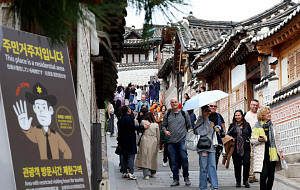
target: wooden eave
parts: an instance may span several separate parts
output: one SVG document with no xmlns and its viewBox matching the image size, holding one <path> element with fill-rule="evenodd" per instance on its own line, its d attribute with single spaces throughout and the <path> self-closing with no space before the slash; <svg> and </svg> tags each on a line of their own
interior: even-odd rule
<svg viewBox="0 0 300 190">
<path fill-rule="evenodd" d="M 293 37 L 299 34 L 300 30 L 300 14 L 298 14 L 293 20 L 280 30 L 271 36 L 263 40 L 256 42 L 256 47 L 259 53 L 264 54 L 268 54 L 272 53 L 272 48 L 291 39 Z"/>
<path fill-rule="evenodd" d="M 231 40 L 230 40 L 227 45 L 227 46 L 226 50 L 218 54 L 214 61 L 209 64 L 206 69 L 202 71 L 200 75 L 200 73 L 197 74 L 197 77 L 207 77 L 213 75 L 213 72 L 218 68 L 224 67 L 221 65 L 229 61 L 229 58 L 232 53 L 236 47 L 234 44 L 235 43 Z"/>
<path fill-rule="evenodd" d="M 181 43 L 180 45 L 178 34 L 176 34 L 175 38 L 175 42 L 174 55 L 173 70 L 178 70 L 180 57 L 181 51 Z"/>
<path fill-rule="evenodd" d="M 175 36 L 176 32 L 174 28 L 168 27 L 166 27 L 162 29 L 162 33 L 160 42 L 159 46 L 160 44 L 160 49 L 161 51 L 165 43 L 166 44 L 172 44 L 173 40 L 173 38 L 171 37 Z"/>
</svg>

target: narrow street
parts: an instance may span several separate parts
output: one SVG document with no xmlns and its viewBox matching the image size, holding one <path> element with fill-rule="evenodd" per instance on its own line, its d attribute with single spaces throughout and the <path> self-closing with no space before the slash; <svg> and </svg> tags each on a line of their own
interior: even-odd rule
<svg viewBox="0 0 300 190">
<path fill-rule="evenodd" d="M 186 189 L 197 190 L 199 189 L 199 175 L 198 154 L 193 151 L 188 151 L 189 161 L 189 168 L 190 178 L 192 185 L 189 187 L 185 186 L 183 179 L 183 177 L 180 177 L 180 186 L 174 187 L 169 187 L 172 182 L 172 178 L 170 178 L 170 171 L 169 167 L 162 167 L 162 153 L 158 153 L 158 171 L 155 177 L 148 180 L 143 179 L 143 172 L 137 168 L 135 168 L 135 175 L 137 178 L 137 180 L 133 180 L 125 179 L 121 178 L 121 175 L 119 165 L 119 157 L 114 152 L 117 145 L 116 137 L 111 137 L 107 136 L 107 142 L 109 169 L 109 176 L 111 187 L 110 185 L 111 190 L 151 190 L 167 190 L 171 189 L 182 190 Z M 233 164 L 231 162 L 229 169 L 227 169 L 221 164 L 218 165 L 218 170 L 219 190 L 228 190 L 237 189 L 235 186 L 235 181 L 233 168 Z M 294 188 L 288 186 L 275 180 L 273 190 L 294 190 Z M 259 183 L 251 183 L 251 190 L 259 190 Z M 247 189 L 243 185 L 241 189 Z M 258 175 L 255 177 L 259 177 Z"/>
</svg>

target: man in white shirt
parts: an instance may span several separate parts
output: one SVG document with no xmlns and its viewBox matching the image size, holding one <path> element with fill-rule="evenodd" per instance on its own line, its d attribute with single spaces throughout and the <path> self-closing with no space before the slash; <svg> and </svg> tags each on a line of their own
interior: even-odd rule
<svg viewBox="0 0 300 190">
<path fill-rule="evenodd" d="M 136 94 L 137 99 L 138 103 L 140 100 L 141 102 L 142 92 L 140 88 L 139 85 L 137 85 Z"/>
<path fill-rule="evenodd" d="M 253 132 L 254 124 L 258 121 L 257 117 L 257 113 L 259 106 L 259 101 L 255 99 L 253 99 L 250 104 L 250 109 L 249 111 L 245 113 L 245 119 L 250 125 Z M 253 146 L 251 149 L 250 172 L 249 173 L 249 183 L 258 182 L 258 181 L 255 177 L 255 175 L 253 171 Z"/>
</svg>

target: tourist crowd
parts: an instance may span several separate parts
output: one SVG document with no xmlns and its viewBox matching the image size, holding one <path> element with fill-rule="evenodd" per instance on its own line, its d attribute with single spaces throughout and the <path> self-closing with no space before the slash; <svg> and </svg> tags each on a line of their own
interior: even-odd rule
<svg viewBox="0 0 300 190">
<path fill-rule="evenodd" d="M 150 177 L 154 177 L 158 169 L 157 159 L 158 153 L 163 152 L 163 167 L 170 166 L 172 180 L 171 187 L 180 185 L 180 173 L 186 186 L 192 185 L 189 178 L 189 167 L 188 154 L 186 146 L 186 134 L 191 130 L 202 139 L 209 143 L 207 147 L 197 146 L 200 170 L 199 177 L 199 186 L 200 190 L 204 190 L 208 189 L 208 181 L 211 189 L 219 189 L 218 182 L 217 168 L 220 156 L 223 154 L 222 164 L 228 169 L 230 161 L 232 157 L 237 189 L 243 185 L 247 188 L 251 188 L 249 183 L 258 182 L 254 173 L 260 173 L 260 190 L 271 190 L 274 182 L 275 169 L 277 170 L 282 169 L 282 162 L 285 158 L 283 154 L 282 150 L 276 129 L 271 120 L 271 110 L 267 107 L 259 107 L 259 102 L 255 99 L 251 101 L 250 110 L 244 114 L 242 110 L 235 110 L 232 120 L 227 131 L 226 131 L 224 119 L 221 114 L 217 113 L 217 102 L 208 102 L 208 104 L 200 108 L 202 113 L 197 118 L 193 110 L 183 111 L 181 105 L 175 97 L 170 100 L 170 106 L 168 109 L 163 103 L 163 95 L 159 96 L 160 83 L 156 77 L 153 81 L 143 86 L 129 84 L 125 88 L 120 84 L 117 88 L 114 102 L 108 104 L 106 115 L 109 123 L 107 130 L 107 135 L 113 135 L 116 131 L 114 126 L 117 126 L 117 135 L 118 145 L 116 152 L 120 157 L 120 165 L 123 178 L 136 179 L 134 172 L 134 166 L 143 169 L 144 179 L 148 180 Z M 185 101 L 183 105 L 190 99 L 189 94 L 184 94 Z M 113 122 L 116 115 L 117 125 Z M 200 93 L 205 92 L 205 88 L 202 88 Z"/>
</svg>

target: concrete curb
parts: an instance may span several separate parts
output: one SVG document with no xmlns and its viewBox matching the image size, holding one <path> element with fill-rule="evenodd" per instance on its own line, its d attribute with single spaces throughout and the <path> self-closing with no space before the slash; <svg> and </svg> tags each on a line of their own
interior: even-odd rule
<svg viewBox="0 0 300 190">
<path fill-rule="evenodd" d="M 300 183 L 297 182 L 288 178 L 277 173 L 275 175 L 275 180 L 288 186 L 297 190 L 300 190 Z"/>
<path fill-rule="evenodd" d="M 116 190 L 115 171 L 114 166 L 113 159 L 111 159 L 114 155 L 112 154 L 115 154 L 113 149 L 111 147 L 111 142 L 110 135 L 106 135 L 107 149 L 108 164 L 109 176 L 110 189 L 112 190 Z"/>
</svg>

